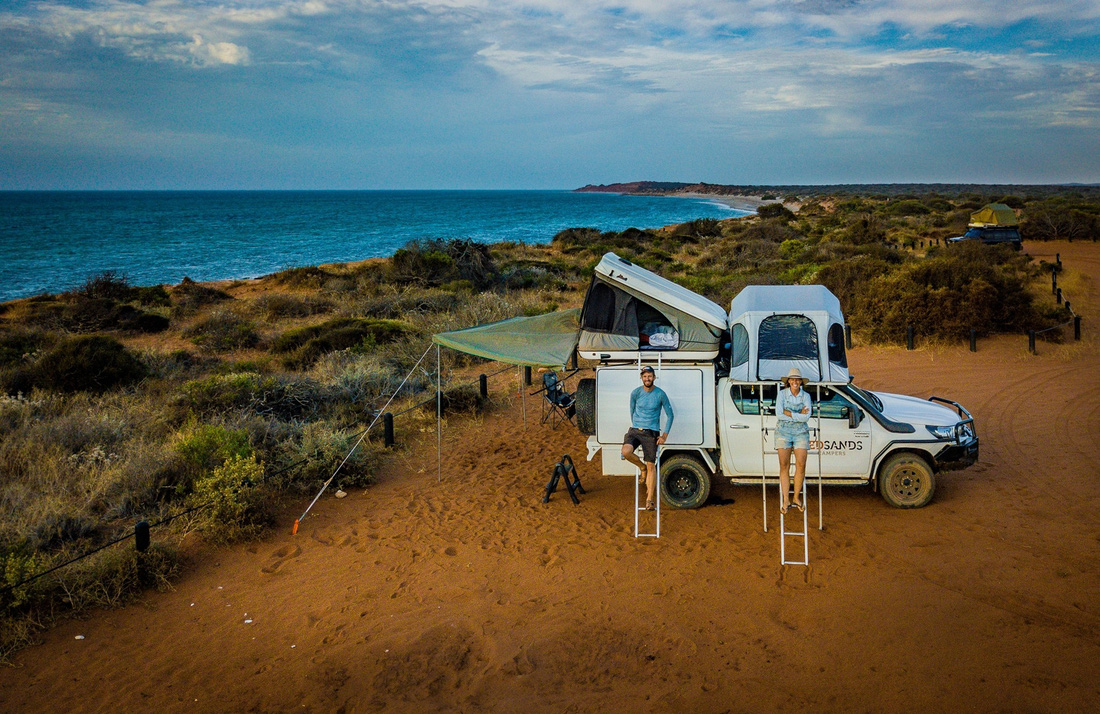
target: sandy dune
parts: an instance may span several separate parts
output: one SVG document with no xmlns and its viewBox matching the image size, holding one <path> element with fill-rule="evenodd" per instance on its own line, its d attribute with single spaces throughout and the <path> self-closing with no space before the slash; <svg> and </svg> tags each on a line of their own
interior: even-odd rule
<svg viewBox="0 0 1100 714">
<path fill-rule="evenodd" d="M 907 350 L 857 347 L 849 356 L 858 384 L 875 389 L 955 398 L 974 412 L 982 442 L 981 462 L 968 470 L 941 475 L 933 504 L 913 512 L 892 509 L 868 489 L 825 490 L 823 531 L 811 533 L 810 567 L 780 566 L 777 526 L 762 532 L 760 490 L 719 485 L 709 505 L 693 512 L 664 511 L 661 540 L 632 538 L 631 480 L 599 476 L 576 430 L 538 426 L 530 411 L 525 432 L 518 402 L 478 421 L 451 422 L 446 431 L 442 483 L 436 482 L 434 434 L 393 463 L 378 486 L 341 500 L 323 499 L 295 537 L 288 524 L 266 542 L 212 553 L 194 565 L 172 593 L 148 595 L 141 604 L 62 624 L 18 657 L 18 668 L 0 670 L 0 711 L 574 711 L 843 711 L 1055 711 L 1100 709 L 1100 541 L 1097 438 L 1100 433 L 1100 303 L 1094 289 L 1100 277 L 1100 246 L 1076 243 L 1029 245 L 1033 256 L 1060 254 L 1068 270 L 1079 273 L 1074 304 L 1085 317 L 1085 341 L 1040 345 L 1040 356 L 1028 355 L 1026 336 L 985 340 L 973 355 L 964 346 Z M 544 506 L 540 491 L 562 453 L 577 459 L 587 494 L 575 508 L 562 491 Z"/>
</svg>

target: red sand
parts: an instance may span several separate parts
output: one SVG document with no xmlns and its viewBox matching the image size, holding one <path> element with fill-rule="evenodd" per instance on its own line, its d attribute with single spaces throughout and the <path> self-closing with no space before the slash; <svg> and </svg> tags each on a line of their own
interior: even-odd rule
<svg viewBox="0 0 1100 714">
<path fill-rule="evenodd" d="M 858 383 L 871 388 L 955 398 L 974 412 L 982 442 L 980 464 L 940 476 L 935 500 L 923 510 L 895 510 L 867 488 L 825 490 L 825 531 L 811 531 L 810 567 L 780 566 L 775 503 L 770 532 L 762 532 L 760 489 L 717 486 L 710 505 L 697 511 L 663 511 L 662 539 L 633 539 L 631 479 L 600 476 L 575 429 L 538 426 L 532 399 L 524 432 L 518 400 L 497 414 L 447 425 L 442 483 L 436 482 L 434 433 L 389 467 L 380 484 L 342 500 L 322 499 L 295 537 L 288 523 L 267 542 L 207 553 L 169 594 L 150 594 L 138 605 L 59 625 L 0 674 L 0 711 L 671 711 L 749 711 L 821 709 L 829 711 L 1055 711 L 1100 709 L 1100 590 L 1096 436 L 1100 434 L 1100 303 L 1093 289 L 1100 274 L 1100 247 L 1077 243 L 1028 246 L 1040 258 L 1060 251 L 1067 270 L 1082 272 L 1073 304 L 1085 317 L 1085 342 L 1039 346 L 1040 356 L 1028 355 L 1026 336 L 983 340 L 974 355 L 965 346 L 916 350 L 855 348 L 849 358 Z M 576 458 L 588 495 L 574 508 L 563 491 L 543 505 L 540 492 L 558 458 L 566 453 Z"/>
</svg>

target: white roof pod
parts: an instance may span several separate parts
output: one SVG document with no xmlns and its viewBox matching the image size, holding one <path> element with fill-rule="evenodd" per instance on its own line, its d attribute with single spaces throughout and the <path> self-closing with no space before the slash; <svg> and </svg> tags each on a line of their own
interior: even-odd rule
<svg viewBox="0 0 1100 714">
<path fill-rule="evenodd" d="M 599 360 L 635 360 L 645 358 L 679 361 L 705 361 L 715 359 L 728 326 L 726 313 L 718 304 L 658 275 L 608 252 L 596 267 L 582 310 L 578 351 L 583 358 Z"/>
<path fill-rule="evenodd" d="M 729 316 L 732 348 L 730 378 L 741 381 L 774 381 L 785 377 L 792 367 L 798 368 L 808 382 L 824 384 L 847 384 L 849 379 L 845 350 L 844 320 L 839 301 L 826 287 L 818 285 L 799 286 L 747 286 L 733 299 Z"/>
</svg>

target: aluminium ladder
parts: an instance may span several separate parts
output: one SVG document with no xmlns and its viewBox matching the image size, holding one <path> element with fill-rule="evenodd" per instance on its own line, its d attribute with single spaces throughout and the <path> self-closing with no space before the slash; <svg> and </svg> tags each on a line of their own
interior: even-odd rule
<svg viewBox="0 0 1100 714">
<path fill-rule="evenodd" d="M 808 512 L 806 508 L 807 498 L 806 478 L 802 485 L 802 500 L 803 508 L 801 512 L 802 520 L 802 531 L 788 531 L 785 522 L 785 516 L 780 509 L 781 558 L 781 565 L 809 565 L 808 546 Z M 802 560 L 788 560 L 786 552 L 786 540 L 788 536 L 803 538 Z M 789 508 L 794 508 L 793 503 Z M 791 464 L 792 470 L 795 465 Z"/>
</svg>

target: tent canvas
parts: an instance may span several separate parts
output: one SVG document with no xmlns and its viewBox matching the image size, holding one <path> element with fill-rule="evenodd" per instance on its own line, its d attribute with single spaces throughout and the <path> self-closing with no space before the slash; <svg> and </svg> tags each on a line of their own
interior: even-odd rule
<svg viewBox="0 0 1100 714">
<path fill-rule="evenodd" d="M 530 317 L 517 317 L 454 331 L 439 333 L 433 336 L 434 343 L 466 353 L 505 363 L 529 366 L 563 367 L 577 346 L 579 327 L 578 320 L 580 309 L 574 308 L 567 310 Z"/>
<path fill-rule="evenodd" d="M 1004 204 L 996 203 L 988 204 L 980 210 L 971 214 L 970 221 L 970 225 L 975 226 L 1017 226 L 1018 222 L 1015 213 L 1012 208 Z"/>
<path fill-rule="evenodd" d="M 732 352 L 730 378 L 742 381 L 770 381 L 782 379 L 792 368 L 798 368 L 807 381 L 817 383 L 847 384 L 849 376 L 844 348 L 844 319 L 838 299 L 825 286 L 748 286 L 732 300 L 730 314 Z"/>
<path fill-rule="evenodd" d="M 719 305 L 681 286 L 612 253 L 606 253 L 596 268 L 581 312 L 580 353 L 588 358 L 636 358 L 640 351 L 651 350 L 660 351 L 665 359 L 709 360 L 715 357 L 727 326 L 727 316 Z"/>
</svg>

